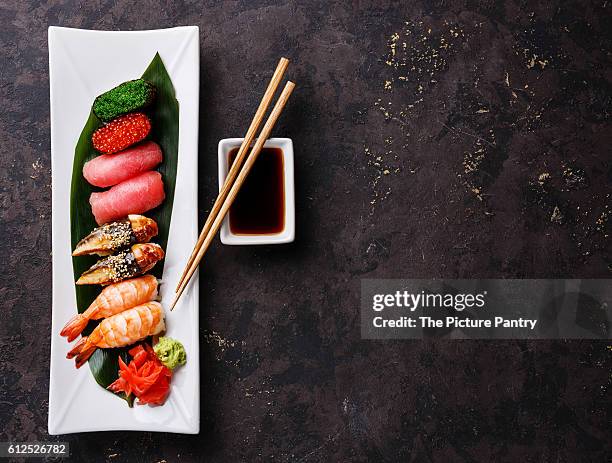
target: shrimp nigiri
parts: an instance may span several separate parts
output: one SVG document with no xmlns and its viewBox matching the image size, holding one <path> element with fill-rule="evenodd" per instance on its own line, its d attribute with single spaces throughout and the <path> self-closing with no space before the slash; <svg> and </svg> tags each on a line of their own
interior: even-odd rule
<svg viewBox="0 0 612 463">
<path fill-rule="evenodd" d="M 95 320 L 106 318 L 134 307 L 143 304 L 156 298 L 158 291 L 158 281 L 153 275 L 145 275 L 140 277 L 134 278 L 110 285 L 104 288 L 100 294 L 92 303 L 85 312 L 75 315 L 64 327 L 60 333 L 61 336 L 67 337 L 69 342 L 73 341 L 85 328 L 90 320 Z"/>
<path fill-rule="evenodd" d="M 67 355 L 68 360 L 75 357 L 76 368 L 80 368 L 98 348 L 116 348 L 131 345 L 149 336 L 155 335 L 165 330 L 164 309 L 160 303 L 152 301 L 117 314 L 105 319 L 94 329 L 90 335 L 81 338 L 74 347 Z"/>
</svg>

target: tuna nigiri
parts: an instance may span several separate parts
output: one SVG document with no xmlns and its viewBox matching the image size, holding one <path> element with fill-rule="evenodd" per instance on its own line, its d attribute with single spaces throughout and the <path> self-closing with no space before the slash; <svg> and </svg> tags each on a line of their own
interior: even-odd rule
<svg viewBox="0 0 612 463">
<path fill-rule="evenodd" d="M 95 220 L 99 225 L 125 217 L 129 214 L 140 214 L 150 210 L 161 204 L 165 198 L 164 187 L 160 172 L 155 171 L 147 171 L 137 176 L 122 182 L 105 191 L 97 193 L 92 193 L 90 197 L 90 203 Z"/>
<path fill-rule="evenodd" d="M 109 187 L 131 178 L 141 173 L 152 169 L 162 162 L 162 152 L 160 147 L 154 142 L 148 141 L 115 154 L 106 154 L 98 156 L 84 164 L 83 169 L 83 175 L 88 182 L 93 185 L 99 187 Z"/>
</svg>

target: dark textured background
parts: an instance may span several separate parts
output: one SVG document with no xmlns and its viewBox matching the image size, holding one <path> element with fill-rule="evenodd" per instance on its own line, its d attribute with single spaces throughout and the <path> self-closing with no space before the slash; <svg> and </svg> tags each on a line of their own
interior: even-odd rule
<svg viewBox="0 0 612 463">
<path fill-rule="evenodd" d="M 0 247 L 2 319 L 0 326 L 0 440 L 45 440 L 46 434 L 51 291 L 50 234 L 50 177 L 47 26 L 54 25 L 99 29 L 142 29 L 199 24 L 201 43 L 200 221 L 216 193 L 216 145 L 220 138 L 243 135 L 277 59 L 283 54 L 293 60 L 288 74 L 299 85 L 274 134 L 294 138 L 296 154 L 297 238 L 293 245 L 272 247 L 213 247 L 201 274 L 202 430 L 198 437 L 116 432 L 69 436 L 75 461 L 351 461 L 604 461 L 610 458 L 610 344 L 605 342 L 362 342 L 359 332 L 359 283 L 363 277 L 611 277 L 609 235 L 612 49 L 611 6 L 608 1 L 470 1 L 392 2 L 132 1 L 46 2 L 3 0 L 0 4 Z M 83 420 L 97 420 L 84 409 Z"/>
</svg>

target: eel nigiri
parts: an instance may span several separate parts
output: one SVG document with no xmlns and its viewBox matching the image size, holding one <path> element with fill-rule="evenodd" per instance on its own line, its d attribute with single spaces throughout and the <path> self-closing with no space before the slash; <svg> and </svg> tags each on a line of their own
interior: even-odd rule
<svg viewBox="0 0 612 463">
<path fill-rule="evenodd" d="M 123 150 L 147 137 L 151 130 L 151 123 L 148 117 L 142 113 L 131 113 L 112 120 L 112 121 L 96 130 L 92 136 L 92 143 L 94 148 L 102 153 L 107 154 L 115 153 Z"/>
<path fill-rule="evenodd" d="M 148 302 L 156 298 L 158 293 L 158 280 L 152 275 L 144 275 L 107 286 L 102 291 L 85 312 L 76 315 L 69 320 L 60 333 L 61 336 L 65 336 L 69 342 L 73 341 L 85 328 L 90 320 L 96 320 L 110 317 L 131 308 Z"/>
<path fill-rule="evenodd" d="M 85 163 L 83 167 L 83 175 L 88 182 L 93 185 L 99 187 L 109 187 L 131 178 L 144 172 L 152 169 L 162 162 L 162 151 L 158 144 L 152 141 L 148 141 L 115 154 L 103 154 Z"/>
<path fill-rule="evenodd" d="M 92 193 L 90 197 L 90 203 L 94 217 L 99 225 L 122 218 L 130 214 L 140 214 L 150 210 L 161 204 L 165 198 L 164 187 L 161 175 L 158 171 L 147 171 L 137 176 L 113 186 L 109 190 L 97 193 Z"/>
<path fill-rule="evenodd" d="M 145 273 L 152 268 L 160 260 L 164 257 L 164 251 L 159 245 L 152 243 L 147 243 L 143 244 L 135 244 L 130 249 L 101 259 L 88 270 L 83 273 L 76 283 L 78 285 L 96 284 L 107 285 L 113 283 Z"/>
<path fill-rule="evenodd" d="M 93 106 L 93 111 L 100 120 L 105 121 L 109 121 L 121 115 L 136 111 L 149 105 L 155 99 L 156 89 L 152 84 L 143 79 L 138 79 L 127 81 L 100 95 L 95 100 Z"/>
<path fill-rule="evenodd" d="M 137 243 L 142 243 L 147 242 L 158 233 L 158 228 L 157 223 L 153 220 L 141 215 L 130 214 L 126 219 L 105 224 L 95 229 L 78 243 L 72 255 L 77 256 L 96 254 L 102 256 L 111 254 L 115 251 L 127 246 Z"/>
<path fill-rule="evenodd" d="M 149 336 L 158 334 L 165 330 L 164 309 L 160 303 L 153 301 L 127 310 L 105 319 L 94 329 L 90 335 L 82 338 L 67 354 L 68 359 L 76 357 L 75 361 L 77 369 L 99 348 L 112 348 L 121 347 L 133 344 Z"/>
</svg>

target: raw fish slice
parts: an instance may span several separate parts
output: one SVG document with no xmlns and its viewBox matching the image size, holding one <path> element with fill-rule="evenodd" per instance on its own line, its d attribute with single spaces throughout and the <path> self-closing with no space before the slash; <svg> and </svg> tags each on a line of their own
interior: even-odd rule
<svg viewBox="0 0 612 463">
<path fill-rule="evenodd" d="M 144 172 L 152 169 L 162 162 L 162 152 L 160 147 L 154 142 L 148 141 L 116 154 L 107 154 L 101 155 L 85 163 L 83 167 L 83 175 L 88 182 L 93 185 L 99 187 L 109 187 L 131 178 Z"/>
<path fill-rule="evenodd" d="M 90 197 L 90 203 L 96 222 L 100 225 L 125 217 L 129 214 L 140 214 L 150 210 L 161 204 L 165 198 L 164 187 L 161 175 L 158 171 L 148 171 L 114 186 L 106 191 L 98 193 L 92 193 Z"/>
</svg>

